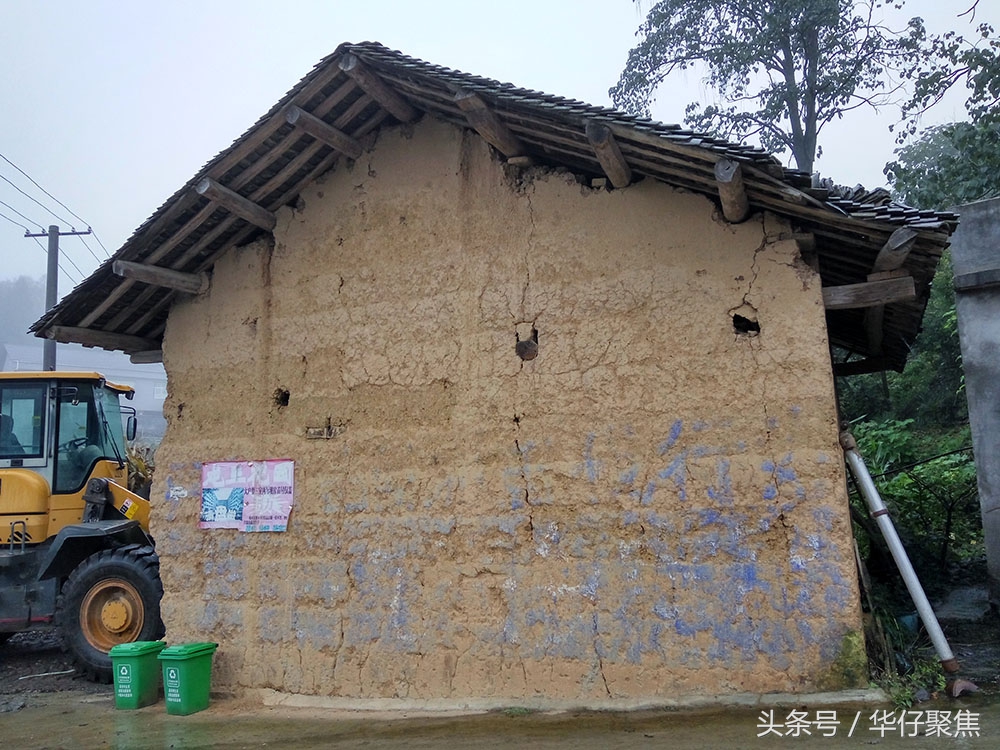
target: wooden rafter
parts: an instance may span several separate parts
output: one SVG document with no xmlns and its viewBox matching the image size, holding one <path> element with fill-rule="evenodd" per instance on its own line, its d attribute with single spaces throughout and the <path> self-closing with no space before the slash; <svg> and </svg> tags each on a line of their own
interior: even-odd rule
<svg viewBox="0 0 1000 750">
<path fill-rule="evenodd" d="M 477 131 L 482 137 L 507 158 L 525 156 L 526 151 L 523 142 L 516 137 L 482 98 L 473 92 L 461 90 L 455 94 L 454 100 L 462 111 L 469 125 Z"/>
<path fill-rule="evenodd" d="M 714 171 L 715 178 L 724 218 L 731 223 L 739 223 L 745 220 L 750 214 L 749 202 L 745 188 L 740 164 L 733 159 L 723 158 L 715 162 Z"/>
<path fill-rule="evenodd" d="M 181 272 L 159 266 L 120 260 L 115 260 L 112 267 L 115 274 L 127 278 L 153 285 L 173 289 L 187 294 L 200 295 L 209 289 L 209 279 L 206 273 L 194 274 Z"/>
<path fill-rule="evenodd" d="M 632 171 L 624 157 L 616 140 L 610 128 L 606 125 L 592 121 L 587 123 L 585 131 L 588 140 L 602 168 L 614 187 L 623 188 L 629 185 L 632 180 Z"/>
<path fill-rule="evenodd" d="M 417 118 L 418 112 L 378 77 L 379 76 L 361 62 L 355 55 L 349 53 L 342 56 L 338 68 L 347 75 L 374 100 L 396 118 L 403 122 L 409 122 Z"/>
<path fill-rule="evenodd" d="M 352 159 L 358 159 L 364 151 L 361 143 L 347 134 L 295 105 L 290 105 L 285 111 L 286 121 Z"/>
<path fill-rule="evenodd" d="M 246 221 L 268 231 L 273 230 L 276 223 L 276 218 L 274 214 L 261 206 L 220 184 L 211 178 L 207 177 L 199 182 L 194 189 L 196 193 L 220 205 Z"/>
<path fill-rule="evenodd" d="M 128 352 L 153 350 L 161 347 L 159 342 L 140 337 L 86 328 L 61 326 L 52 326 L 45 331 L 46 338 L 59 342 L 74 343 L 79 343 L 85 346 L 96 347 L 112 350 L 122 350 Z"/>
</svg>

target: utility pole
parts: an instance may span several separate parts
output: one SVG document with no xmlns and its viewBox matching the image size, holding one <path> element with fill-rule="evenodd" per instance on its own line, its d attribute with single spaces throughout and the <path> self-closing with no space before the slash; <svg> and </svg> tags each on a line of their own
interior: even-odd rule
<svg viewBox="0 0 1000 750">
<path fill-rule="evenodd" d="M 60 233 L 58 225 L 49 225 L 47 233 L 34 234 L 26 232 L 24 237 L 48 237 L 46 288 L 46 311 L 52 308 L 58 300 L 59 240 L 60 235 L 87 235 L 93 233 L 89 227 L 86 231 L 73 230 Z M 53 371 L 56 367 L 56 341 L 47 338 L 44 343 L 43 354 L 43 371 Z"/>
</svg>

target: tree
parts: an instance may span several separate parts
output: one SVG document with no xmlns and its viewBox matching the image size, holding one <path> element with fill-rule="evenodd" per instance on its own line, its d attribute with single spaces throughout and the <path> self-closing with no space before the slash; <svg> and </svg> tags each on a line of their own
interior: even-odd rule
<svg viewBox="0 0 1000 750">
<path fill-rule="evenodd" d="M 929 37 L 929 54 L 912 59 L 914 64 L 904 74 L 914 79 L 913 96 L 904 108 L 905 127 L 900 137 L 902 142 L 917 131 L 920 116 L 937 103 L 955 86 L 964 86 L 967 93 L 965 105 L 974 123 L 1000 120 L 1000 37 L 989 23 L 976 23 L 975 16 L 980 0 L 976 0 L 960 17 L 968 17 L 971 27 L 969 35 L 951 31 Z"/>
<path fill-rule="evenodd" d="M 964 122 L 931 127 L 922 132 L 916 141 L 896 151 L 897 159 L 885 165 L 884 171 L 890 184 L 900 199 L 906 204 L 925 209 L 946 209 L 962 204 L 1000 196 L 1000 122 L 994 119 L 982 119 L 974 123 Z"/>
<path fill-rule="evenodd" d="M 798 168 L 811 173 L 818 150 L 818 136 L 825 125 L 851 110 L 867 104 L 875 107 L 889 102 L 900 87 L 889 82 L 893 71 L 914 70 L 926 34 L 921 20 L 915 17 L 902 31 L 893 31 L 877 19 L 885 0 L 661 0 L 652 7 L 638 31 L 639 44 L 632 49 L 618 84 L 609 91 L 616 106 L 646 117 L 656 88 L 672 73 L 699 65 L 707 67 L 709 84 L 727 104 L 705 106 L 695 103 L 688 105 L 684 122 L 694 128 L 734 139 L 757 138 L 765 149 L 777 153 L 790 151 Z"/>
</svg>

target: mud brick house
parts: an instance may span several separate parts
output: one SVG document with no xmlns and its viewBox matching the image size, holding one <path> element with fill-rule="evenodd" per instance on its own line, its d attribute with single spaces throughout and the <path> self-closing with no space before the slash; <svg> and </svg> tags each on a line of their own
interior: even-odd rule
<svg viewBox="0 0 1000 750">
<path fill-rule="evenodd" d="M 163 360 L 168 374 L 167 433 L 157 456 L 153 529 L 162 560 L 168 640 L 218 640 L 214 686 L 360 699 L 395 698 L 456 703 L 605 702 L 780 691 L 804 692 L 861 685 L 866 679 L 856 575 L 834 390 L 834 374 L 901 368 L 920 322 L 932 274 L 957 217 L 894 205 L 885 192 L 838 188 L 784 168 L 769 154 L 663 124 L 430 65 L 373 43 L 344 44 L 320 63 L 259 121 L 173 195 L 110 260 L 34 326 L 38 335 L 129 352 L 135 361 Z M 207 461 L 293 459 L 296 495 L 287 531 L 271 534 L 199 528 L 202 467 Z M 854 354 L 834 363 L 830 345 Z"/>
</svg>

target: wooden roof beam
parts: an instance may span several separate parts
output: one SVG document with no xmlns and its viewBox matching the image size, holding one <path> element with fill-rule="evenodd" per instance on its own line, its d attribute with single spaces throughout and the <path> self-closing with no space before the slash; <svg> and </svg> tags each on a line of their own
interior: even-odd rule
<svg viewBox="0 0 1000 750">
<path fill-rule="evenodd" d="M 196 193 L 220 205 L 239 217 L 250 223 L 268 231 L 272 231 L 276 224 L 276 218 L 274 214 L 259 205 L 218 183 L 213 179 L 206 177 L 199 182 L 195 188 Z"/>
<path fill-rule="evenodd" d="M 115 260 L 112 265 L 113 271 L 116 275 L 153 285 L 173 289 L 188 294 L 197 295 L 206 292 L 209 287 L 209 279 L 207 273 L 192 274 L 178 271 L 158 266 L 119 260 Z"/>
<path fill-rule="evenodd" d="M 912 276 L 892 278 L 854 284 L 826 287 L 822 289 L 825 308 L 829 310 L 864 308 L 898 302 L 911 301 L 916 299 L 915 285 Z"/>
<path fill-rule="evenodd" d="M 750 213 L 749 203 L 742 176 L 742 169 L 739 163 L 734 160 L 726 158 L 721 158 L 715 163 L 714 173 L 724 218 L 731 223 L 740 223 L 749 217 Z"/>
<path fill-rule="evenodd" d="M 140 337 L 86 328 L 62 326 L 52 326 L 45 331 L 46 338 L 65 343 L 79 343 L 85 346 L 130 352 L 155 350 L 161 346 L 159 342 Z"/>
<path fill-rule="evenodd" d="M 833 367 L 834 375 L 838 377 L 845 377 L 862 374 L 867 374 L 882 371 L 887 369 L 887 362 L 881 356 L 873 356 L 862 360 L 858 360 L 847 362 L 840 362 L 834 363 Z"/>
<path fill-rule="evenodd" d="M 288 123 L 302 130 L 313 137 L 352 159 L 358 159 L 364 151 L 361 143 L 347 134 L 295 105 L 289 105 L 285 111 L 285 118 Z"/>
<path fill-rule="evenodd" d="M 632 171 L 624 157 L 610 128 L 606 125 L 592 121 L 587 123 L 585 131 L 588 140 L 603 170 L 615 188 L 624 188 L 632 182 Z"/>
<path fill-rule="evenodd" d="M 133 352 L 130 356 L 130 360 L 132 364 L 157 364 L 163 362 L 163 353 L 161 349 L 155 350 Z"/>
<path fill-rule="evenodd" d="M 401 122 L 410 122 L 417 118 L 418 112 L 371 70 L 354 55 L 349 53 L 343 56 L 339 63 L 339 68 L 376 102 Z"/>
<path fill-rule="evenodd" d="M 454 100 L 464 114 L 469 125 L 479 133 L 482 137 L 507 158 L 522 157 L 526 156 L 526 150 L 523 144 L 500 119 L 492 109 L 474 92 L 459 90 L 455 95 Z"/>
<path fill-rule="evenodd" d="M 876 273 L 898 269 L 903 265 L 914 246 L 918 235 L 917 231 L 909 227 L 904 226 L 895 230 L 880 250 L 873 265 L 872 273 Z"/>
</svg>

